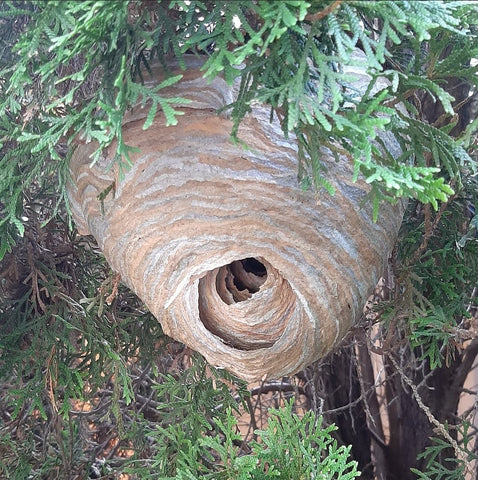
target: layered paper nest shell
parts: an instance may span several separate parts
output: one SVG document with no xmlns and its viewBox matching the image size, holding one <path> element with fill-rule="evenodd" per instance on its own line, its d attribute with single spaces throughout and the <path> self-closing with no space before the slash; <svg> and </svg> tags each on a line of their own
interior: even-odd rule
<svg viewBox="0 0 478 480">
<path fill-rule="evenodd" d="M 373 223 L 367 195 L 370 186 L 362 181 L 352 182 L 352 165 L 346 157 L 338 162 L 324 151 L 324 173 L 336 189 L 334 197 L 325 192 L 304 191 L 298 184 L 297 146 L 294 139 L 286 140 L 280 128 L 269 122 L 269 111 L 258 106 L 243 121 L 238 135 L 249 148 L 232 143 L 230 139 L 232 124 L 226 115 L 218 115 L 217 110 L 232 101 L 234 92 L 220 77 L 210 83 L 202 78 L 201 59 L 186 56 L 187 69 L 181 83 L 159 91 L 165 96 L 190 98 L 177 125 L 167 127 L 160 111 L 149 129 L 142 129 L 148 110 L 135 107 L 125 120 L 123 128 L 124 143 L 139 148 L 139 153 L 132 155 L 133 165 L 121 179 L 109 153 L 92 167 L 90 155 L 98 147 L 93 143 L 78 147 L 71 160 L 72 183 L 69 192 L 72 211 L 80 233 L 93 235 L 112 268 L 121 274 L 122 281 L 136 293 L 160 322 L 166 333 L 204 355 L 211 364 L 226 368 L 247 381 L 279 377 L 296 372 L 329 352 L 343 337 L 362 312 L 366 301 L 381 275 L 397 234 L 403 211 L 402 204 L 383 204 L 378 222 Z M 150 83 L 158 82 L 165 76 L 157 66 Z M 114 183 L 114 187 L 101 202 L 98 196 Z"/>
</svg>

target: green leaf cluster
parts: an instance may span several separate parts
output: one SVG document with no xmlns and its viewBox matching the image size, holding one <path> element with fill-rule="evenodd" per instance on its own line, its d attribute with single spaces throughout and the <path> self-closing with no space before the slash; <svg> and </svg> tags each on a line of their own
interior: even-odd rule
<svg viewBox="0 0 478 480">
<path fill-rule="evenodd" d="M 412 197 L 435 207 L 461 185 L 460 170 L 464 165 L 475 168 L 465 146 L 476 129 L 476 121 L 467 126 L 463 139 L 455 139 L 449 135 L 460 109 L 445 86 L 450 78 L 461 79 L 472 87 L 477 85 L 476 67 L 469 63 L 477 55 L 476 31 L 471 20 L 477 16 L 477 6 L 469 2 L 366 2 L 362 1 L 332 2 L 324 0 L 270 2 L 246 0 L 235 2 L 176 1 L 149 3 L 90 1 L 3 2 L 0 8 L 2 43 L 0 62 L 0 147 L 2 152 L 0 185 L 1 229 L 0 259 L 23 231 L 21 216 L 25 190 L 37 182 L 59 184 L 63 193 L 66 175 L 63 150 L 71 150 L 77 142 L 97 140 L 98 146 L 91 160 L 96 161 L 106 147 L 114 145 L 113 157 L 123 171 L 130 164 L 131 147 L 123 143 L 121 127 L 125 112 L 136 103 L 149 108 L 144 128 L 150 127 L 158 110 L 163 112 L 167 125 L 175 125 L 184 99 L 163 97 L 160 90 L 180 80 L 180 76 L 167 78 L 157 86 L 142 83 L 153 61 L 165 64 L 172 56 L 182 65 L 182 54 L 194 52 L 205 56 L 204 72 L 209 78 L 222 74 L 230 84 L 239 81 L 238 99 L 230 106 L 234 123 L 232 135 L 235 139 L 240 122 L 257 101 L 266 104 L 280 123 L 285 135 L 295 134 L 299 145 L 299 181 L 303 185 L 334 191 L 320 160 L 325 151 L 348 157 L 354 166 L 355 178 L 361 175 L 372 185 L 376 216 L 380 200 L 395 201 L 399 196 Z M 426 94 L 443 109 L 444 126 L 431 125 L 421 114 L 417 99 Z M 392 133 L 400 141 L 402 156 L 381 147 L 380 132 Z M 356 66 L 372 75 L 357 87 Z M 390 78 L 389 88 L 375 88 L 378 76 Z M 362 49 L 365 59 L 356 60 L 356 49 Z"/>
<path fill-rule="evenodd" d="M 321 186 L 334 193 L 320 162 L 325 147 L 334 153 L 348 156 L 355 166 L 355 179 L 360 173 L 374 187 L 372 192 L 377 202 L 384 199 L 392 201 L 399 197 L 412 197 L 438 208 L 438 202 L 446 200 L 454 191 L 449 182 L 460 184 L 459 167 L 464 164 L 475 165 L 470 156 L 448 133 L 451 128 L 439 129 L 421 119 L 413 96 L 424 92 L 443 107 L 444 114 L 451 117 L 456 113 L 452 104 L 453 96 L 442 87 L 445 77 L 466 78 L 472 85 L 476 85 L 475 69 L 469 63 L 476 42 L 463 13 L 467 10 L 468 18 L 477 14 L 473 6 L 452 2 L 343 2 L 315 22 L 315 16 L 328 7 L 328 2 L 281 2 L 281 8 L 277 5 L 273 24 L 269 13 L 273 7 L 270 2 L 233 2 L 225 4 L 219 19 L 212 14 L 204 21 L 214 25 L 212 32 L 198 31 L 189 36 L 184 48 L 213 41 L 213 50 L 204 67 L 208 76 L 223 72 L 231 83 L 236 75 L 240 77 L 239 96 L 232 108 L 235 137 L 241 120 L 257 101 L 271 106 L 271 115 L 278 118 L 286 135 L 293 132 L 299 140 L 299 176 L 303 184 Z M 381 130 L 397 136 L 403 152 L 401 156 L 381 149 L 378 135 Z M 368 83 L 354 90 L 355 76 L 346 69 L 359 63 L 373 76 Z M 429 65 L 423 55 L 415 55 L 407 64 L 398 65 L 393 58 L 396 52 L 426 52 L 436 63 Z M 459 41 L 459 47 L 452 55 L 455 63 L 440 60 L 452 37 Z M 391 87 L 372 92 L 379 76 L 390 77 Z M 188 9 L 198 11 L 197 22 L 203 13 L 198 7 L 199 2 L 192 2 Z M 365 53 L 365 59 L 357 60 L 354 54 L 358 47 Z M 448 42 L 437 42 L 435 38 L 447 38 Z M 402 110 L 395 108 L 399 102 Z"/>
<path fill-rule="evenodd" d="M 194 366 L 186 371 L 179 382 L 174 375 L 165 375 L 154 388 L 158 395 L 162 399 L 162 403 L 159 407 L 162 422 L 151 435 L 157 440 L 157 448 L 152 469 L 157 472 L 159 478 L 172 478 L 185 465 L 192 461 L 197 461 L 199 455 L 199 446 L 202 438 L 213 430 L 213 418 L 224 413 L 228 409 L 238 410 L 240 405 L 231 393 L 229 386 L 233 377 L 227 372 L 221 372 L 207 366 L 206 361 L 199 356 L 195 356 Z M 240 394 L 238 399 L 247 397 L 247 391 L 243 382 L 237 382 Z"/>
<path fill-rule="evenodd" d="M 76 244 L 52 218 L 66 217 L 64 208 L 69 158 L 78 142 L 97 141 L 98 148 L 91 159 L 94 163 L 108 147 L 122 170 L 128 168 L 132 149 L 123 142 L 121 127 L 125 113 L 134 105 L 148 108 L 144 129 L 151 126 L 161 111 L 168 126 L 177 124 L 185 99 L 163 97 L 161 90 L 182 80 L 180 75 L 168 76 L 156 87 L 146 82 L 153 62 L 165 65 L 173 57 L 181 67 L 183 53 L 193 53 L 204 57 L 204 74 L 209 78 L 219 75 L 237 86 L 238 98 L 229 107 L 234 124 L 232 136 L 237 137 L 241 120 L 259 103 L 266 104 L 286 135 L 298 139 L 298 184 L 334 192 L 320 158 L 325 154 L 349 159 L 355 180 L 362 176 L 370 185 L 377 219 L 380 202 L 407 197 L 432 206 L 427 223 L 423 221 L 422 206 L 413 200 L 407 212 L 399 249 L 401 297 L 395 306 L 408 316 L 407 330 L 415 352 L 433 368 L 447 365 L 455 356 L 461 328 L 466 322 L 471 289 L 478 283 L 478 222 L 463 215 L 467 205 L 478 205 L 476 182 L 476 115 L 470 107 L 478 86 L 478 66 L 470 61 L 477 58 L 477 2 L 448 2 L 287 0 L 115 2 L 89 1 L 8 2 L 0 3 L 0 261 L 13 249 L 27 269 L 19 296 L 0 304 L 0 377 L 10 383 L 7 410 L 16 421 L 36 418 L 48 425 L 55 413 L 67 422 L 71 399 L 87 400 L 106 383 L 112 392 L 105 415 L 133 444 L 153 445 L 149 458 L 139 446 L 128 463 L 130 473 L 147 478 L 356 478 L 356 465 L 348 459 L 349 449 L 334 443 L 332 429 L 310 413 L 299 419 L 290 408 L 272 411 L 268 427 L 256 433 L 261 440 L 250 444 L 252 454 L 244 454 L 233 411 L 247 395 L 244 384 L 235 398 L 229 390 L 231 378 L 195 358 L 191 371 L 157 376 L 157 386 L 146 394 L 158 404 L 154 429 L 136 409 L 134 399 L 141 381 L 131 373 L 136 362 L 149 362 L 158 357 L 156 340 L 162 337 L 159 325 L 125 289 L 120 289 L 118 301 L 108 306 L 101 282 L 110 275 L 106 267 L 93 260 L 94 247 L 89 245 L 67 263 L 47 253 L 59 243 L 58 231 L 66 244 Z M 13 478 L 25 478 L 33 472 L 40 479 L 59 467 L 61 448 L 42 456 L 42 468 L 31 454 L 35 447 L 34 435 L 26 437 L 23 447 L 13 441 L 1 423 L 0 449 L 11 452 L 13 460 L 0 462 L 0 472 Z M 424 478 L 461 478 L 463 467 L 447 470 L 439 458 L 447 446 L 436 443 Z M 79 427 L 72 421 L 62 434 L 73 450 L 79 445 Z M 388 149 L 390 137 L 396 138 L 400 153 Z M 47 243 L 35 245 L 35 235 Z M 458 85 L 466 89 L 460 97 Z M 123 429 L 126 420 L 132 430 Z"/>
<path fill-rule="evenodd" d="M 431 369 L 449 364 L 453 360 L 456 350 L 466 338 L 460 336 L 470 320 L 470 309 L 476 302 L 472 295 L 473 289 L 478 281 L 478 242 L 474 227 L 474 217 L 470 219 L 468 209 L 478 199 L 478 190 L 475 176 L 464 177 L 464 188 L 461 195 L 454 198 L 440 214 L 427 213 L 428 220 L 412 215 L 416 204 L 411 205 L 402 228 L 398 252 L 401 264 L 400 280 L 404 289 L 403 294 L 397 302 L 397 308 L 407 312 L 409 335 L 412 346 L 417 349 L 421 358 L 429 360 Z M 428 239 L 423 249 L 424 238 Z"/>
<path fill-rule="evenodd" d="M 357 463 L 349 458 L 350 447 L 338 446 L 332 435 L 336 427 L 332 425 L 326 427 L 322 425 L 322 417 L 317 417 L 310 411 L 300 417 L 293 412 L 293 401 L 288 401 L 283 408 L 270 410 L 266 429 L 256 431 L 257 439 L 249 443 L 250 453 L 246 454 L 241 452 L 242 437 L 237 428 L 237 419 L 231 407 L 226 408 L 225 415 L 213 417 L 212 422 L 213 427 L 206 425 L 211 431 L 199 437 L 192 436 L 179 425 L 172 425 L 166 430 L 162 431 L 163 438 L 174 439 L 174 447 L 178 457 L 176 470 L 172 476 L 163 476 L 161 467 L 155 478 L 168 479 L 195 479 L 199 478 L 212 479 L 257 479 L 275 478 L 287 480 L 293 478 L 298 479 L 349 480 L 361 476 L 357 469 Z M 165 463 L 162 453 L 158 452 L 157 457 L 163 459 L 160 463 Z"/>
<path fill-rule="evenodd" d="M 417 457 L 426 461 L 425 471 L 420 471 L 416 469 L 411 469 L 413 473 L 417 475 L 416 479 L 423 480 L 461 480 L 467 476 L 470 472 L 468 466 L 478 459 L 467 439 L 469 438 L 468 433 L 470 429 L 470 425 L 465 423 L 457 429 L 464 440 L 462 448 L 462 458 L 457 458 L 449 457 L 449 453 L 451 446 L 449 443 L 441 438 L 433 437 L 429 446 Z"/>
<path fill-rule="evenodd" d="M 150 24 L 149 11 L 144 11 L 136 16 L 131 14 L 129 2 L 114 3 L 107 1 L 51 1 L 47 2 L 3 2 L 0 6 L 1 31 L 3 35 L 0 62 L 0 193 L 0 260 L 14 243 L 16 236 L 24 233 L 21 217 L 25 193 L 32 185 L 60 189 L 59 203 L 66 204 L 65 186 L 67 178 L 68 157 L 62 151 L 71 153 L 78 142 L 97 141 L 98 147 L 92 158 L 93 164 L 103 152 L 116 139 L 114 157 L 123 170 L 130 162 L 131 148 L 122 141 L 121 125 L 126 111 L 136 104 L 149 107 L 145 128 L 151 125 L 154 116 L 159 109 L 164 113 L 167 125 L 177 124 L 176 116 L 180 113 L 174 106 L 186 103 L 186 99 L 161 97 L 159 91 L 179 80 L 179 76 L 167 78 L 159 85 L 147 88 L 140 81 L 140 66 L 149 69 L 149 63 L 143 51 L 151 48 L 164 26 L 159 24 L 154 32 L 144 27 Z M 16 24 L 21 26 L 16 29 L 10 27 Z"/>
</svg>

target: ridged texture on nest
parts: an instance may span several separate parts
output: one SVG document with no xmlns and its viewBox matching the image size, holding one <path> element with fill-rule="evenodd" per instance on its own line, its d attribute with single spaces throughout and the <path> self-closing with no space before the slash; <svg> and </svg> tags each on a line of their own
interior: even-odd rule
<svg viewBox="0 0 478 480">
<path fill-rule="evenodd" d="M 96 145 L 79 146 L 71 161 L 73 185 L 70 190 L 71 206 L 80 232 L 93 234 L 113 269 L 121 273 L 122 279 L 144 302 L 161 323 L 166 333 L 201 353 L 214 365 L 226 368 L 248 381 L 280 377 L 298 371 L 331 350 L 361 314 L 365 303 L 381 274 L 396 237 L 402 214 L 402 205 L 382 205 L 378 223 L 372 222 L 370 205 L 363 200 L 370 187 L 363 181 L 351 182 L 351 165 L 347 159 L 337 162 L 331 157 L 324 156 L 328 176 L 337 190 L 335 196 L 302 190 L 297 183 L 297 149 L 294 140 L 286 141 L 280 129 L 268 123 L 268 113 L 259 108 L 245 119 L 240 130 L 240 138 L 251 147 L 247 150 L 230 142 L 231 121 L 224 116 L 217 116 L 215 110 L 232 101 L 232 91 L 220 77 L 209 83 L 202 79 L 197 58 L 187 58 L 188 68 L 182 82 L 161 92 L 165 95 L 192 98 L 176 127 L 165 127 L 161 113 L 148 131 L 142 129 L 147 112 L 137 107 L 125 121 L 123 132 L 125 143 L 140 148 L 140 153 L 133 155 L 133 166 L 120 182 L 114 169 L 104 172 L 111 159 L 106 158 L 90 169 L 90 155 Z M 114 179 L 116 183 L 116 193 L 105 198 L 103 211 L 97 197 Z"/>
</svg>

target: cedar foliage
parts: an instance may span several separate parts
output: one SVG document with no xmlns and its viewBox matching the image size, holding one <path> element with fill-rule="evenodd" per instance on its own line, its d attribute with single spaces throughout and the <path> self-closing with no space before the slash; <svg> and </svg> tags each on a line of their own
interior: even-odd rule
<svg viewBox="0 0 478 480">
<path fill-rule="evenodd" d="M 118 478 L 121 472 L 133 478 L 264 478 L 273 474 L 285 479 L 321 474 L 325 478 L 354 478 L 361 469 L 363 478 L 462 478 L 475 458 L 472 410 L 457 419 L 458 398 L 478 350 L 476 334 L 477 237 L 478 223 L 474 208 L 478 194 L 476 170 L 477 34 L 478 7 L 475 2 L 445 1 L 223 1 L 89 1 L 1 2 L 0 6 L 0 405 L 0 471 L 4 478 Z M 401 235 L 382 287 L 377 290 L 373 305 L 339 351 L 292 378 L 251 389 L 224 372 L 214 370 L 182 346 L 163 336 L 158 323 L 128 290 L 120 285 L 98 255 L 91 239 L 78 237 L 70 222 L 65 194 L 68 161 L 77 143 L 95 140 L 100 144 L 92 163 L 116 140 L 116 161 L 127 170 L 131 148 L 121 140 L 121 119 L 138 99 L 150 108 L 144 127 L 149 128 L 158 109 L 164 112 L 167 125 L 180 124 L 181 98 L 162 98 L 161 89 L 182 79 L 174 76 L 152 89 L 143 83 L 151 63 L 181 57 L 185 52 L 206 56 L 204 75 L 239 82 L 237 101 L 228 107 L 235 124 L 230 136 L 237 142 L 238 125 L 254 101 L 264 102 L 280 122 L 285 136 L 295 134 L 299 143 L 299 184 L 322 195 L 334 193 L 320 160 L 323 147 L 352 161 L 356 172 L 371 184 L 376 217 L 381 201 L 410 200 Z M 363 51 L 372 82 L 364 95 L 358 95 L 346 67 L 356 67 L 355 50 Z M 269 427 L 260 428 L 258 408 L 271 392 L 278 409 L 271 412 Z M 371 375 L 371 353 L 379 354 L 386 375 L 380 392 Z M 382 134 L 394 134 L 403 152 L 397 159 L 380 147 Z M 245 438 L 237 433 L 236 416 L 247 409 L 253 433 Z M 385 441 L 379 410 L 389 412 L 390 437 Z M 413 416 L 400 433 L 394 420 L 408 413 Z M 387 77 L 391 86 L 374 91 L 375 80 Z M 293 412 L 304 398 L 308 412 L 301 418 Z M 423 434 L 414 442 L 410 437 L 417 425 L 423 425 Z M 297 466 L 288 456 L 293 450 L 305 462 Z M 283 451 L 275 440 L 279 432 L 286 444 Z M 283 399 L 295 398 L 295 408 Z"/>
</svg>

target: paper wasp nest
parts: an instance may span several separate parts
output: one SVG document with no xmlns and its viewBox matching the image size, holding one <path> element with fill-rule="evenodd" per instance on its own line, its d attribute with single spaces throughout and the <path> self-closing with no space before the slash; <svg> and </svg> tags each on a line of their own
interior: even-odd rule
<svg viewBox="0 0 478 480">
<path fill-rule="evenodd" d="M 80 233 L 93 235 L 112 268 L 121 274 L 122 281 L 138 295 L 160 322 L 165 333 L 203 354 L 211 364 L 226 368 L 247 381 L 265 378 L 277 378 L 300 370 L 332 349 L 361 314 L 366 300 L 380 277 L 395 240 L 403 212 L 402 205 L 382 205 L 377 223 L 372 222 L 370 205 L 362 202 L 370 187 L 363 181 L 351 182 L 351 163 L 345 158 L 339 162 L 325 156 L 328 176 L 337 190 L 335 196 L 301 190 L 297 180 L 297 149 L 294 140 L 285 140 L 281 131 L 268 122 L 268 112 L 259 108 L 242 122 L 240 136 L 251 148 L 245 149 L 230 142 L 231 122 L 226 116 L 217 115 L 216 110 L 232 101 L 233 91 L 218 77 L 211 84 L 201 78 L 200 60 L 190 57 L 182 82 L 159 92 L 165 95 L 190 98 L 192 102 L 186 106 L 177 126 L 166 128 L 163 114 L 158 114 L 152 127 L 142 130 L 148 109 L 135 108 L 124 123 L 123 134 L 126 144 L 138 147 L 141 152 L 132 156 L 134 164 L 120 182 L 115 168 L 106 170 L 112 159 L 107 157 L 90 169 L 90 155 L 96 147 L 92 144 L 78 147 L 71 161 L 72 185 L 69 192 L 72 210 Z M 114 180 L 115 188 L 100 202 L 98 198 Z"/>
</svg>

